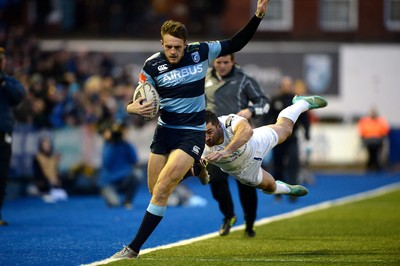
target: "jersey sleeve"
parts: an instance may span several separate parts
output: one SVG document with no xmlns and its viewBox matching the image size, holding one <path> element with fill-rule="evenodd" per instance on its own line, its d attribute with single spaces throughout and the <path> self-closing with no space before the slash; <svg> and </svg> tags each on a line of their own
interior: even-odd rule
<svg viewBox="0 0 400 266">
<path fill-rule="evenodd" d="M 148 74 L 146 72 L 143 68 L 140 73 L 139 80 L 139 84 L 145 83 L 146 82 L 150 83 L 153 87 L 156 87 L 156 84 L 153 78 Z"/>
<path fill-rule="evenodd" d="M 253 105 L 250 107 L 254 110 L 253 113 L 254 115 L 259 116 L 268 113 L 268 112 L 270 108 L 270 100 L 264 93 L 258 82 L 254 79 L 248 76 L 247 76 L 245 88 L 245 91 L 247 96 L 252 103 Z"/>
<path fill-rule="evenodd" d="M 209 66 L 211 66 L 213 61 L 218 57 L 221 51 L 222 47 L 220 42 L 218 41 L 215 41 L 211 42 L 207 42 L 207 43 L 209 47 L 209 51 L 208 56 Z"/>
<path fill-rule="evenodd" d="M 235 131 L 237 124 L 241 121 L 246 121 L 248 120 L 244 118 L 235 114 L 229 114 L 231 115 L 223 116 L 222 116 L 220 120 L 224 125 L 227 131 L 233 134 Z"/>
<path fill-rule="evenodd" d="M 158 52 L 151 56 L 145 61 L 139 76 L 139 84 L 141 84 L 147 82 L 151 84 L 152 86 L 156 88 L 156 83 L 155 81 L 150 74 L 152 72 L 150 71 L 151 65 L 151 60 L 158 57 L 160 53 Z"/>
<path fill-rule="evenodd" d="M 225 40 L 221 41 L 222 50 L 220 56 L 231 54 L 239 51 L 248 43 L 255 33 L 262 19 L 257 17 L 258 16 L 254 15 L 249 22 L 230 39 Z"/>
<path fill-rule="evenodd" d="M 203 158 L 211 152 L 211 150 L 206 144 L 202 154 L 201 158 Z"/>
</svg>

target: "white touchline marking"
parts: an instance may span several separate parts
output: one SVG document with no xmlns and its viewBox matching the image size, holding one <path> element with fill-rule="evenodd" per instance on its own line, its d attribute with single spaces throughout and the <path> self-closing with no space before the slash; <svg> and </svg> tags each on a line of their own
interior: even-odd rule
<svg viewBox="0 0 400 266">
<path fill-rule="evenodd" d="M 286 213 L 266 218 L 261 219 L 255 222 L 255 225 L 263 225 L 277 221 L 287 219 L 294 217 L 321 210 L 327 209 L 331 207 L 338 206 L 371 198 L 380 196 L 391 192 L 400 189 L 400 182 L 387 185 L 371 190 L 333 200 L 323 202 L 313 205 L 302 208 Z M 183 240 L 177 242 L 156 247 L 152 248 L 148 248 L 140 251 L 140 255 L 152 252 L 157 250 L 166 249 L 174 247 L 181 246 L 218 236 L 218 232 L 214 232 L 197 237 Z M 99 261 L 88 264 L 83 264 L 80 266 L 91 266 L 104 265 L 117 260 L 113 259 L 105 259 L 100 261 Z M 244 225 L 231 227 L 231 231 L 235 231 L 244 229 Z"/>
</svg>

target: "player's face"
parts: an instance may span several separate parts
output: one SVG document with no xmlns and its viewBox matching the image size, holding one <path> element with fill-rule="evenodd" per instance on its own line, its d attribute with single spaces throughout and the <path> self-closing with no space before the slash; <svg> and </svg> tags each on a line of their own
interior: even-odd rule
<svg viewBox="0 0 400 266">
<path fill-rule="evenodd" d="M 219 126 L 221 125 L 215 126 L 211 123 L 207 123 L 206 126 L 206 145 L 210 147 L 220 144 L 223 142 L 223 132 L 221 127 Z"/>
<path fill-rule="evenodd" d="M 163 50 L 168 61 L 172 64 L 176 64 L 180 61 L 184 54 L 184 50 L 186 46 L 186 43 L 181 39 L 168 34 L 167 34 L 163 36 L 162 44 Z"/>
<path fill-rule="evenodd" d="M 215 59 L 213 63 L 213 66 L 217 73 L 222 77 L 224 77 L 228 75 L 231 71 L 233 67 L 234 63 L 233 59 L 232 59 L 231 55 L 225 55 L 227 56 L 222 56 Z"/>
<path fill-rule="evenodd" d="M 293 93 L 295 92 L 294 89 L 293 83 L 291 79 L 287 77 L 284 77 L 281 82 L 281 88 L 280 88 L 283 93 Z"/>
</svg>

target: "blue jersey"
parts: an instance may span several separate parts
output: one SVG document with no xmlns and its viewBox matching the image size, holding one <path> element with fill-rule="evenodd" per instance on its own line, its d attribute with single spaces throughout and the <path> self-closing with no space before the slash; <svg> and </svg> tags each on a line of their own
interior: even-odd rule
<svg viewBox="0 0 400 266">
<path fill-rule="evenodd" d="M 212 63 L 214 59 L 218 57 L 221 51 L 221 45 L 219 41 L 213 42 L 189 43 L 185 49 L 184 55 L 178 64 L 170 64 L 165 56 L 163 52 L 158 52 L 147 59 L 141 72 L 139 82 L 149 82 L 155 87 L 160 96 L 160 115 L 158 120 L 158 124 L 169 128 L 199 130 L 205 130 L 205 110 L 206 106 L 205 102 L 204 87 L 206 73 L 208 68 Z"/>
</svg>

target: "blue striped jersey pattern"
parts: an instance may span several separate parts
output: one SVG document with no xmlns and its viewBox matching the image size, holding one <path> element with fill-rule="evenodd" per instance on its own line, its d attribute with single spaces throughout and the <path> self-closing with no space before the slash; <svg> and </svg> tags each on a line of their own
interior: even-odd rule
<svg viewBox="0 0 400 266">
<path fill-rule="evenodd" d="M 184 56 L 178 64 L 170 64 L 166 58 L 163 52 L 156 53 L 146 60 L 141 71 L 139 82 L 149 82 L 155 87 L 160 96 L 160 115 L 157 123 L 162 126 L 179 129 L 205 130 L 205 111 L 206 105 L 205 101 L 204 88 L 205 78 L 208 68 L 221 52 L 221 45 L 219 41 L 214 42 L 200 42 L 188 44 L 185 49 Z"/>
</svg>

